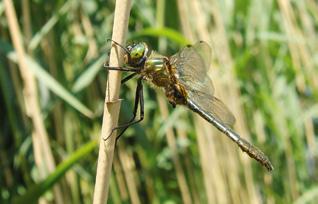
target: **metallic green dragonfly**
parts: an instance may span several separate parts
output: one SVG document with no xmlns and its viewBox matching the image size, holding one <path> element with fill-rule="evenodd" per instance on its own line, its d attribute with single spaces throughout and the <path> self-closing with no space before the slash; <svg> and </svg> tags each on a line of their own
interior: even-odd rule
<svg viewBox="0 0 318 204">
<path fill-rule="evenodd" d="M 149 49 L 146 43 L 142 42 L 133 44 L 125 47 L 114 41 L 111 42 L 123 49 L 125 53 L 124 58 L 125 65 L 122 67 L 112 67 L 104 65 L 108 70 L 126 71 L 132 73 L 122 80 L 122 84 L 135 77 L 138 77 L 137 82 L 136 94 L 134 107 L 133 116 L 129 122 L 114 128 L 113 131 L 117 129 L 122 129 L 118 135 L 117 139 L 121 136 L 128 127 L 143 120 L 144 116 L 143 81 L 146 81 L 162 89 L 172 106 L 181 105 L 185 106 L 198 114 L 237 144 L 243 151 L 256 160 L 270 171 L 274 169 L 268 157 L 263 152 L 241 137 L 231 129 L 235 121 L 235 118 L 223 102 L 214 96 L 214 88 L 212 82 L 207 73 L 210 65 L 211 48 L 206 42 L 200 41 L 193 45 L 185 47 L 175 54 L 169 57 L 161 55 L 156 52 Z M 140 117 L 136 121 L 138 106 L 140 106 Z"/>
</svg>

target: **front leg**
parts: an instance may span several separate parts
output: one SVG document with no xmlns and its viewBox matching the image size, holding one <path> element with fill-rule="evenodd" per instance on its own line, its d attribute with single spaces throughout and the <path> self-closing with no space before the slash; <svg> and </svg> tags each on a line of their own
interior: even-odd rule
<svg viewBox="0 0 318 204">
<path fill-rule="evenodd" d="M 143 120 L 144 116 L 144 106 L 143 91 L 142 78 L 139 78 L 138 81 L 136 91 L 135 101 L 134 105 L 133 114 L 132 118 L 126 123 L 118 126 L 112 129 L 111 133 L 105 138 L 103 138 L 105 142 L 110 137 L 115 130 L 123 128 L 121 132 L 117 135 L 116 141 L 118 140 L 120 136 L 124 133 L 127 128 L 132 125 L 138 123 Z M 140 117 L 139 119 L 135 121 L 137 114 L 138 107 L 140 104 Z"/>
<path fill-rule="evenodd" d="M 141 70 L 138 68 L 125 66 L 127 67 L 124 66 L 122 67 L 111 67 L 105 64 L 104 65 L 103 67 L 107 69 L 109 72 L 109 70 L 120 71 L 134 72 L 138 72 Z"/>
</svg>

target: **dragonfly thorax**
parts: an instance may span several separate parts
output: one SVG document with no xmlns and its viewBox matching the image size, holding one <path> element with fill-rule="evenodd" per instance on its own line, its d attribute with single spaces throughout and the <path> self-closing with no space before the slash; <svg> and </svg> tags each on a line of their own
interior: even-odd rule
<svg viewBox="0 0 318 204">
<path fill-rule="evenodd" d="M 163 89 L 170 103 L 174 106 L 178 104 L 185 105 L 186 103 L 186 92 L 183 86 L 177 83 L 174 69 L 171 65 L 169 58 L 161 55 L 155 52 L 152 52 L 145 62 L 144 66 L 141 73 L 145 80 L 158 87 Z"/>
<path fill-rule="evenodd" d="M 170 77 L 167 65 L 167 58 L 163 56 L 159 55 L 155 52 L 152 52 L 145 62 L 142 70 L 141 73 L 145 78 L 148 81 L 159 87 L 164 87 L 171 83 L 170 78 Z"/>
</svg>

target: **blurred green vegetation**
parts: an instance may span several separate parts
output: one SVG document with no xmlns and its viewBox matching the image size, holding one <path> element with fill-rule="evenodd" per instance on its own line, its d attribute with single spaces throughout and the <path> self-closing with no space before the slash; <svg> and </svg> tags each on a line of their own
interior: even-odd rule
<svg viewBox="0 0 318 204">
<path fill-rule="evenodd" d="M 237 120 L 235 128 L 243 137 L 247 137 L 267 154 L 276 168 L 271 174 L 239 150 L 231 141 L 216 133 L 208 124 L 204 123 L 183 107 L 174 109 L 163 100 L 163 93 L 145 84 L 145 120 L 141 123 L 130 127 L 119 141 L 116 149 L 110 190 L 109 203 L 314 203 L 318 196 L 317 134 L 318 128 L 318 2 L 313 0 L 299 1 L 292 0 L 264 1 L 177 0 L 167 1 L 133 0 L 127 41 L 145 41 L 155 50 L 166 55 L 171 55 L 187 44 L 202 40 L 209 42 L 214 50 L 212 73 L 217 95 L 221 97 L 233 112 Z M 12 43 L 3 1 L 0 2 L 0 101 L 1 105 L 0 158 L 0 203 L 23 202 L 29 203 L 41 196 L 41 202 L 56 203 L 92 203 L 98 148 L 96 141 L 100 135 L 107 74 L 102 67 L 111 46 L 105 40 L 111 38 L 115 1 L 97 0 L 60 0 L 56 1 L 24 0 L 14 2 L 27 58 L 27 66 L 36 78 L 38 97 L 43 122 L 48 138 L 49 153 L 57 166 L 56 170 L 49 170 L 48 161 L 40 161 L 43 144 L 37 145 L 34 135 L 34 125 L 27 115 L 25 105 L 24 81 L 17 63 L 19 59 Z M 127 121 L 131 116 L 136 84 L 133 79 L 121 87 L 122 105 L 119 124 Z M 165 111 L 169 111 L 168 117 L 163 116 Z"/>
</svg>

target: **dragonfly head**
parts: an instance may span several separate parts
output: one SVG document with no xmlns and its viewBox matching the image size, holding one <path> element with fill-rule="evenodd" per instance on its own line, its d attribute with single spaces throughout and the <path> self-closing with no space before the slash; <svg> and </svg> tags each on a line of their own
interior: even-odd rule
<svg viewBox="0 0 318 204">
<path fill-rule="evenodd" d="M 125 63 L 133 67 L 141 67 L 145 62 L 146 61 L 149 50 L 147 44 L 143 42 L 139 42 L 141 43 L 135 43 L 126 47 L 128 52 L 127 53 L 125 56 Z"/>
</svg>

